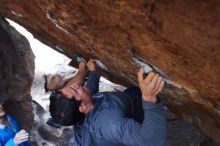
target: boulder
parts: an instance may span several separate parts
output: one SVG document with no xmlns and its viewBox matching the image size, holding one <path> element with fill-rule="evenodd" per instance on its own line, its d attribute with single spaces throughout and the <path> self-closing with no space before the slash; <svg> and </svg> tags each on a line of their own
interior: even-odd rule
<svg viewBox="0 0 220 146">
<path fill-rule="evenodd" d="M 34 124 L 30 133 L 30 142 L 31 146 L 61 146 L 65 145 L 68 146 L 75 145 L 74 132 L 74 127 L 72 126 L 64 126 L 60 128 L 55 128 L 48 125 L 46 123 L 48 119 L 49 117 L 50 119 L 50 114 L 47 110 L 46 112 L 43 107 L 36 102 L 34 100 L 32 103 L 34 115 L 35 115 L 34 122 Z"/>
<path fill-rule="evenodd" d="M 115 82 L 125 85 L 137 85 L 136 72 L 138 68 L 143 67 L 146 72 L 153 70 L 161 74 L 166 79 L 166 86 L 161 97 L 169 109 L 190 123 L 208 136 L 215 140 L 220 142 L 220 80 L 219 76 L 220 72 L 220 4 L 219 0 L 206 1 L 196 0 L 136 0 L 125 0 L 117 1 L 107 0 L 103 1 L 97 0 L 55 0 L 42 1 L 34 0 L 30 1 L 26 0 L 18 1 L 1 0 L 0 15 L 10 19 L 18 23 L 23 26 L 41 41 L 59 52 L 71 57 L 73 52 L 77 51 L 88 57 L 96 59 L 98 64 L 106 73 L 106 77 Z"/>
<path fill-rule="evenodd" d="M 30 90 L 32 83 L 34 75 L 34 59 L 35 57 L 32 51 L 29 43 L 25 37 L 19 33 L 11 26 L 9 24 L 3 17 L 0 17 L 0 75 L 0 97 L 5 99 L 5 108 L 6 112 L 12 115 L 19 123 L 21 128 L 24 128 L 29 131 L 32 126 L 33 122 L 34 116 L 32 112 L 32 101 L 31 103 L 32 98 L 30 94 Z"/>
</svg>

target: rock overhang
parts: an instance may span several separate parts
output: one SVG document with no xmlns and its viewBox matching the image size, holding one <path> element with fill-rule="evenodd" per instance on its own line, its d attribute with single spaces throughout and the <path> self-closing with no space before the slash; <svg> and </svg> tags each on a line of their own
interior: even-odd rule
<svg viewBox="0 0 220 146">
<path fill-rule="evenodd" d="M 127 85 L 137 85 L 136 72 L 139 67 L 144 67 L 146 71 L 154 70 L 161 74 L 166 80 L 166 87 L 162 95 L 165 104 L 174 112 L 189 122 L 214 139 L 220 142 L 220 116 L 219 112 L 220 104 L 220 80 L 219 76 L 220 72 L 220 27 L 220 10 L 219 6 L 220 2 L 216 0 L 211 2 L 205 1 L 194 1 L 186 0 L 172 1 L 164 0 L 156 1 L 152 0 L 142 1 L 79 1 L 63 0 L 51 1 L 9 1 L 3 0 L 0 6 L 0 14 L 15 21 L 27 29 L 37 38 L 41 41 L 59 52 L 71 57 L 72 53 L 77 51 L 89 58 L 90 57 L 98 60 L 98 64 L 104 71 L 107 77 L 115 82 Z"/>
</svg>

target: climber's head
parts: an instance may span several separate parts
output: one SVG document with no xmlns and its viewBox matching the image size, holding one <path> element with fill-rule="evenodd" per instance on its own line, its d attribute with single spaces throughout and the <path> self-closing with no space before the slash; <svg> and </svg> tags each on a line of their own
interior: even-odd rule
<svg viewBox="0 0 220 146">
<path fill-rule="evenodd" d="M 76 99 L 68 99 L 61 94 L 61 92 L 53 92 L 50 97 L 50 103 L 49 110 L 52 118 L 51 121 L 56 122 L 54 123 L 59 124 L 65 126 L 75 125 L 75 124 L 83 122 L 83 120 L 85 116 L 79 110 L 80 102 L 75 100 Z M 54 125 L 50 123 L 49 123 L 47 124 Z"/>
</svg>

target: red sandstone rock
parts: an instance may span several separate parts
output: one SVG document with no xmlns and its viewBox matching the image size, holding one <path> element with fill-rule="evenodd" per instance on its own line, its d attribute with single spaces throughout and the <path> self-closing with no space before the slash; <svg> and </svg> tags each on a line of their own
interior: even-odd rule
<svg viewBox="0 0 220 146">
<path fill-rule="evenodd" d="M 100 61 L 99 64 L 113 81 L 125 84 L 136 84 L 136 70 L 139 66 L 148 64 L 163 75 L 167 80 L 167 84 L 163 94 L 165 102 L 170 109 L 206 134 L 215 140 L 220 141 L 220 70 L 220 1 L 216 0 L 209 1 L 193 0 L 145 0 L 111 1 L 89 0 L 85 1 L 81 0 L 58 0 L 54 1 L 22 0 L 23 1 L 2 0 L 0 7 L 0 14 L 15 21 L 30 31 L 33 35 L 44 43 L 52 47 L 56 50 L 70 57 L 74 51 L 78 51 L 88 57 L 94 58 Z"/>
</svg>

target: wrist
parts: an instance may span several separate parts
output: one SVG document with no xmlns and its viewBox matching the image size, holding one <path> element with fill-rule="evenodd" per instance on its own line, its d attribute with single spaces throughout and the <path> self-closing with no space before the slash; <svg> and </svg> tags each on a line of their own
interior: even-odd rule
<svg viewBox="0 0 220 146">
<path fill-rule="evenodd" d="M 97 70 L 95 69 L 89 69 L 90 72 L 95 71 Z"/>
<path fill-rule="evenodd" d="M 13 142 L 15 146 L 17 146 L 18 145 L 16 141 L 15 143 L 15 139 L 13 139 Z"/>
<path fill-rule="evenodd" d="M 143 102 L 144 101 L 150 103 L 155 103 L 156 104 L 157 103 L 157 99 L 156 96 L 148 96 L 142 95 Z"/>
</svg>

